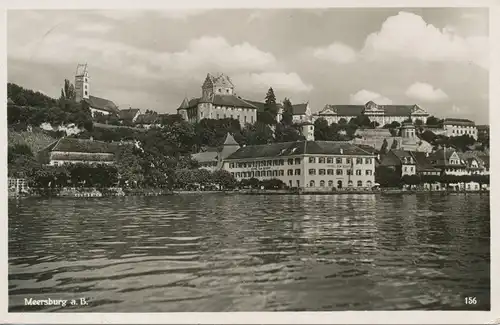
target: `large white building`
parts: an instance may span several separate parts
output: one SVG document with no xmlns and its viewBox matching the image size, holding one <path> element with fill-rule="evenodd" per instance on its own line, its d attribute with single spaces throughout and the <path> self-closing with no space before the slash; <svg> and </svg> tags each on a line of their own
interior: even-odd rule
<svg viewBox="0 0 500 325">
<path fill-rule="evenodd" d="M 467 135 L 472 137 L 477 140 L 478 135 L 478 131 L 476 126 L 474 122 L 470 120 L 466 119 L 450 118 L 445 118 L 443 121 L 443 128 L 445 131 L 445 135 L 449 137 L 454 137 L 458 136 Z"/>
<path fill-rule="evenodd" d="M 370 100 L 364 105 L 327 105 L 318 113 L 314 115 L 314 119 L 323 118 L 328 121 L 329 124 L 338 123 L 343 118 L 347 123 L 353 118 L 360 116 L 366 116 L 373 122 L 377 122 L 380 127 L 395 121 L 401 124 L 404 121 L 410 118 L 413 122 L 420 119 L 425 124 L 429 115 L 427 111 L 418 105 L 379 105 Z"/>
<path fill-rule="evenodd" d="M 290 187 L 313 189 L 339 189 L 348 187 L 369 188 L 373 186 L 375 181 L 375 155 L 355 145 L 346 142 L 314 141 L 314 124 L 305 122 L 301 129 L 306 140 L 301 141 L 247 146 L 238 149 L 223 160 L 222 168 L 228 171 L 238 180 L 254 178 L 261 180 L 276 178 L 282 181 Z"/>
</svg>

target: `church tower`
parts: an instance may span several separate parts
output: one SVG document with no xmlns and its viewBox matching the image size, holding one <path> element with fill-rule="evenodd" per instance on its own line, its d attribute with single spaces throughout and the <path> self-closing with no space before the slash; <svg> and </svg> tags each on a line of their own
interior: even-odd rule
<svg viewBox="0 0 500 325">
<path fill-rule="evenodd" d="M 76 102 L 80 102 L 84 99 L 89 99 L 90 94 L 89 77 L 87 68 L 87 64 L 78 64 L 75 75 L 75 98 Z"/>
</svg>

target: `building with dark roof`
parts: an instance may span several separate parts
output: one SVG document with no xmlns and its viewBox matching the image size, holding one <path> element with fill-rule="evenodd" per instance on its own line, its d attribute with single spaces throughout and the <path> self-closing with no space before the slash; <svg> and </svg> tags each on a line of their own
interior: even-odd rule
<svg viewBox="0 0 500 325">
<path fill-rule="evenodd" d="M 257 116 L 257 107 L 249 102 L 236 95 L 234 90 L 234 86 L 229 77 L 223 74 L 216 76 L 208 74 L 202 86 L 202 96 L 190 99 L 185 98 L 180 105 L 177 111 L 184 119 L 190 122 L 197 122 L 205 118 L 215 119 L 232 118 L 239 120 L 242 125 L 246 123 L 255 123 Z"/>
<path fill-rule="evenodd" d="M 228 133 L 223 144 L 221 146 L 208 148 L 201 152 L 191 155 L 191 158 L 199 162 L 200 166 L 205 169 L 212 171 L 214 171 L 222 168 L 223 161 L 229 156 L 235 152 L 240 149 L 240 145 L 237 143 L 232 135 Z"/>
<path fill-rule="evenodd" d="M 375 121 L 381 126 L 395 122 L 401 123 L 409 118 L 413 121 L 420 120 L 425 124 L 429 115 L 428 111 L 417 105 L 379 105 L 370 100 L 364 105 L 327 105 L 318 113 L 314 115 L 314 119 L 323 118 L 327 120 L 329 124 L 334 123 L 338 123 L 341 119 L 345 119 L 348 123 L 350 119 L 360 116 L 367 116 L 372 122 Z"/>
<path fill-rule="evenodd" d="M 449 137 L 454 137 L 458 136 L 467 135 L 477 139 L 478 135 L 478 131 L 476 126 L 474 122 L 470 120 L 466 119 L 454 118 L 445 118 L 443 121 L 443 128 L 445 131 L 445 135 Z"/>
<path fill-rule="evenodd" d="M 261 180 L 276 178 L 291 187 L 329 190 L 349 187 L 370 188 L 374 185 L 375 163 L 376 157 L 374 153 L 347 142 L 319 141 L 314 141 L 314 125 L 308 123 L 302 130 L 306 139 L 301 141 L 248 146 L 242 147 L 224 159 L 223 168 L 231 173 L 238 180 L 254 178 Z"/>
<path fill-rule="evenodd" d="M 83 102 L 87 103 L 90 109 L 93 116 L 97 113 L 100 113 L 105 115 L 114 114 L 119 114 L 119 110 L 116 104 L 112 101 L 107 99 L 94 96 L 90 94 L 90 79 L 87 67 L 87 64 L 78 64 L 77 69 L 75 75 L 75 98 L 76 102 Z"/>
<path fill-rule="evenodd" d="M 131 108 L 127 109 L 123 109 L 119 111 L 118 116 L 121 122 L 135 123 L 139 115 L 141 114 L 140 109 L 134 108 Z"/>
<path fill-rule="evenodd" d="M 56 141 L 40 151 L 37 155 L 41 163 L 52 165 L 59 165 L 75 163 L 98 164 L 113 164 L 114 162 L 115 154 L 120 144 L 95 141 L 92 139 L 81 139 L 64 137 Z"/>
</svg>

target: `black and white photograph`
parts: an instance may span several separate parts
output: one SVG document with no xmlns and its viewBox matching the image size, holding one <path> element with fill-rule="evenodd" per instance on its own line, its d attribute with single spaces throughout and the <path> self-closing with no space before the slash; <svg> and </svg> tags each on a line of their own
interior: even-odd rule
<svg viewBox="0 0 500 325">
<path fill-rule="evenodd" d="M 249 7 L 110 9 L 32 8 L 6 9 L 6 71 L 7 186 L 8 306 L 9 315 L 39 313 L 298 312 L 383 311 L 492 311 L 490 202 L 490 68 L 490 7 L 303 7 L 256 8 Z"/>
</svg>

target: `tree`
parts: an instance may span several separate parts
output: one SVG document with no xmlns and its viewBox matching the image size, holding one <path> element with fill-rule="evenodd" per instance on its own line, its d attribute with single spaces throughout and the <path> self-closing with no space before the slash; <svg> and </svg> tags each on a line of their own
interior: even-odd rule
<svg viewBox="0 0 500 325">
<path fill-rule="evenodd" d="M 339 125 L 345 125 L 347 124 L 347 120 L 344 118 L 340 118 L 338 122 Z"/>
<path fill-rule="evenodd" d="M 352 118 L 349 122 L 349 124 L 353 124 L 357 126 L 362 128 L 369 127 L 371 126 L 371 122 L 368 116 L 364 115 L 359 115 L 354 118 Z"/>
<path fill-rule="evenodd" d="M 459 136 L 451 137 L 448 140 L 448 144 L 454 147 L 463 152 L 469 150 L 469 146 L 471 146 L 475 143 L 475 139 L 469 135 L 463 135 Z"/>
<path fill-rule="evenodd" d="M 314 122 L 314 127 L 315 127 L 314 131 L 315 139 L 318 140 L 330 140 L 329 137 L 330 132 L 329 131 L 329 127 L 328 123 L 326 119 L 321 117 L 321 118 L 316 119 Z"/>
<path fill-rule="evenodd" d="M 293 124 L 293 106 L 291 102 L 288 98 L 285 98 L 283 102 L 283 108 L 282 123 L 287 126 L 289 126 Z"/>
<path fill-rule="evenodd" d="M 270 112 L 273 117 L 276 117 L 278 110 L 276 102 L 276 97 L 274 93 L 274 91 L 272 87 L 270 87 L 266 95 L 265 100 L 264 111 Z"/>
<path fill-rule="evenodd" d="M 213 173 L 212 178 L 214 183 L 220 185 L 218 186 L 222 189 L 232 189 L 236 186 L 237 182 L 233 175 L 227 171 L 225 170 L 218 170 Z"/>
<path fill-rule="evenodd" d="M 274 140 L 273 136 L 273 132 L 271 128 L 267 125 L 261 122 L 257 121 L 255 124 L 251 125 L 247 124 L 243 130 L 242 129 L 242 134 L 245 140 L 245 145 L 255 145 L 266 144 L 270 143 Z"/>
<path fill-rule="evenodd" d="M 398 172 L 395 170 L 389 167 L 385 166 L 380 166 L 380 167 L 376 169 L 375 176 L 375 181 L 380 184 L 381 187 L 400 187 L 401 183 L 401 179 Z"/>
<path fill-rule="evenodd" d="M 380 151 L 381 154 L 386 154 L 387 152 L 388 144 L 387 139 L 384 138 Z"/>
<path fill-rule="evenodd" d="M 426 121 L 426 125 L 429 126 L 443 127 L 442 126 L 443 122 L 444 121 L 433 116 L 429 116 Z"/>
<path fill-rule="evenodd" d="M 302 140 L 305 138 L 303 136 L 295 127 L 291 126 L 286 126 L 281 123 L 276 124 L 275 137 L 274 141 L 277 142 L 292 142 Z"/>
<path fill-rule="evenodd" d="M 422 120 L 420 119 L 416 119 L 414 123 L 416 127 L 417 126 L 419 127 L 422 126 L 424 124 Z"/>
<path fill-rule="evenodd" d="M 61 89 L 61 93 L 60 100 L 67 100 L 74 101 L 76 96 L 75 89 L 72 83 L 67 79 L 65 79 L 63 88 Z"/>
<path fill-rule="evenodd" d="M 419 185 L 421 181 L 419 176 L 415 175 L 404 175 L 402 178 L 402 182 L 407 185 L 413 186 L 414 185 Z"/>
</svg>

